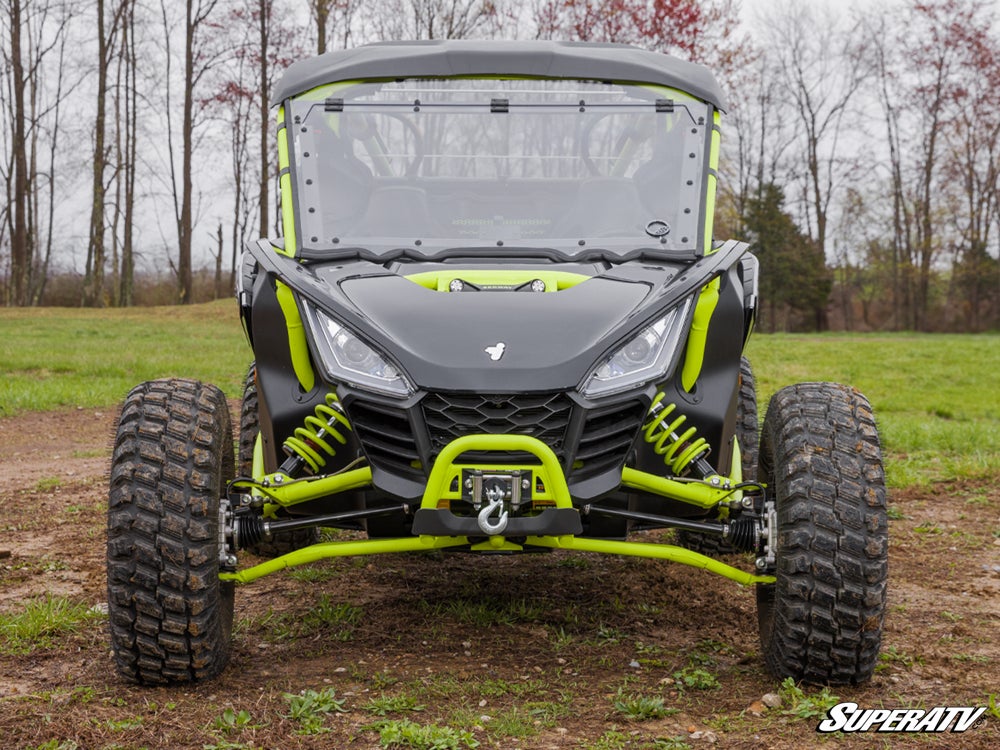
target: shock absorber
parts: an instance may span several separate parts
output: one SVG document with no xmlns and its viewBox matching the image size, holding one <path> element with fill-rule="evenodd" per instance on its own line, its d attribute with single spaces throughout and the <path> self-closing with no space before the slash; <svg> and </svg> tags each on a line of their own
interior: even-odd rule
<svg viewBox="0 0 1000 750">
<path fill-rule="evenodd" d="M 697 429 L 692 426 L 682 431 L 686 416 L 676 413 L 676 405 L 672 403 L 664 404 L 664 394 L 661 390 L 654 398 L 649 411 L 648 419 L 643 425 L 643 437 L 647 443 L 652 445 L 656 454 L 662 457 L 664 462 L 674 476 L 681 476 L 692 467 L 703 478 L 716 473 L 705 458 L 710 452 L 711 448 L 704 438 L 696 437 Z"/>
<path fill-rule="evenodd" d="M 341 430 L 351 431 L 351 426 L 335 393 L 330 391 L 325 398 L 324 402 L 315 408 L 314 413 L 305 418 L 302 426 L 295 429 L 293 434 L 284 441 L 283 448 L 288 457 L 281 465 L 280 470 L 292 478 L 305 469 L 314 474 L 319 472 L 336 453 L 336 448 L 331 443 L 331 439 L 342 445 L 346 444 L 347 439 Z"/>
</svg>

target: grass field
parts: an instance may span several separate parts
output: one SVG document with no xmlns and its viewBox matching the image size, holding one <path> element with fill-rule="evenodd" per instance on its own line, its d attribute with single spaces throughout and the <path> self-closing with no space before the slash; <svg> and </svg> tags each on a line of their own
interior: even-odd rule
<svg viewBox="0 0 1000 750">
<path fill-rule="evenodd" d="M 106 561 L 108 429 L 114 407 L 138 381 L 173 375 L 212 381 L 237 398 L 250 355 L 231 300 L 193 307 L 106 311 L 0 309 L 0 729 L 3 748 L 155 748 L 166 750 L 363 747 L 643 750 L 720 747 L 868 749 L 878 742 L 862 732 L 820 737 L 815 725 L 833 703 L 850 700 L 863 708 L 987 706 L 987 722 L 958 737 L 950 733 L 892 737 L 892 748 L 956 747 L 984 750 L 1000 747 L 1000 696 L 996 689 L 1000 578 L 1000 449 L 1000 336 L 842 335 L 758 335 L 750 345 L 762 412 L 775 389 L 804 379 L 850 382 L 871 397 L 883 435 L 889 481 L 891 579 L 881 655 L 871 682 L 860 686 L 812 687 L 769 676 L 760 657 L 754 591 L 691 568 L 660 561 L 572 552 L 517 556 L 429 555 L 344 557 L 298 568 L 238 590 L 231 665 L 218 679 L 204 683 L 138 688 L 123 681 L 112 668 L 107 639 Z M 671 541 L 670 532 L 649 532 L 649 541 Z"/>
<path fill-rule="evenodd" d="M 890 484 L 899 487 L 951 478 L 983 478 L 1000 472 L 1000 336 L 890 334 L 830 335 L 756 335 L 749 352 L 756 374 L 762 416 L 769 395 L 784 385 L 807 380 L 829 380 L 851 384 L 865 393 L 873 403 L 884 441 Z M 234 302 L 227 300 L 203 305 L 122 310 L 2 309 L 0 318 L 0 418 L 21 412 L 81 407 L 108 407 L 120 402 L 133 385 L 147 379 L 170 376 L 192 377 L 215 383 L 233 397 L 239 395 L 244 373 L 252 355 L 241 330 Z"/>
<path fill-rule="evenodd" d="M 180 375 L 215 383 L 232 396 L 238 396 L 252 355 L 241 328 L 235 301 L 225 300 L 202 305 L 106 310 L 86 310 L 54 308 L 0 310 L 0 418 L 26 411 L 52 410 L 70 407 L 107 407 L 121 402 L 131 387 L 144 380 Z"/>
</svg>

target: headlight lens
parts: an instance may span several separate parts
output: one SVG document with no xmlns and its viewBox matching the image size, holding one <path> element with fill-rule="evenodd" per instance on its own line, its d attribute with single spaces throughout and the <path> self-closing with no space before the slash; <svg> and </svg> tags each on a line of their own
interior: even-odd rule
<svg viewBox="0 0 1000 750">
<path fill-rule="evenodd" d="M 690 298 L 641 331 L 599 364 L 587 379 L 582 391 L 584 396 L 591 397 L 609 395 L 663 377 L 676 362 L 680 341 L 686 325 L 692 300 Z"/>
<path fill-rule="evenodd" d="M 331 380 L 351 383 L 360 387 L 395 396 L 408 396 L 415 390 L 403 375 L 380 354 L 349 329 L 324 313 L 306 304 L 306 320 L 319 353 L 322 366 Z"/>
</svg>

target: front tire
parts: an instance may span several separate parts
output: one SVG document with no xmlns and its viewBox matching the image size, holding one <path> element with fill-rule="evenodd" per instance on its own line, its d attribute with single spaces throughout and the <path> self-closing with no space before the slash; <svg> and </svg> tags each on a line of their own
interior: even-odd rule
<svg viewBox="0 0 1000 750">
<path fill-rule="evenodd" d="M 234 604 L 234 583 L 220 581 L 220 543 L 218 530 L 220 499 L 234 473 L 233 437 L 227 401 L 219 389 L 190 380 L 171 379 L 143 383 L 129 393 L 121 412 L 112 461 L 108 518 L 108 602 L 114 660 L 119 673 L 129 680 L 144 684 L 178 683 L 211 678 L 219 674 L 229 661 Z"/>
<path fill-rule="evenodd" d="M 871 678 L 878 659 L 886 605 L 888 532 L 884 475 L 879 439 L 871 407 L 864 395 L 846 386 L 829 383 L 805 383 L 782 389 L 772 397 L 763 426 L 759 470 L 775 503 L 777 518 L 776 564 L 772 571 L 777 583 L 757 586 L 758 613 L 763 657 L 769 670 L 778 678 L 791 677 L 813 683 L 858 684 Z"/>
</svg>

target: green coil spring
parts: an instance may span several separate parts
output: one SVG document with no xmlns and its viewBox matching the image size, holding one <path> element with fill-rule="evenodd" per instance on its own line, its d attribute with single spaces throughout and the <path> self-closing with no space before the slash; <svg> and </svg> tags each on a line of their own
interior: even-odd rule
<svg viewBox="0 0 1000 750">
<path fill-rule="evenodd" d="M 324 403 L 317 406 L 313 414 L 306 417 L 303 426 L 295 429 L 293 435 L 284 440 L 283 449 L 289 457 L 298 456 L 314 474 L 325 466 L 328 458 L 335 456 L 337 450 L 327 439 L 332 438 L 342 445 L 346 444 L 346 438 L 337 428 L 341 427 L 347 431 L 351 431 L 350 423 L 344 414 L 335 393 L 331 392 L 326 397 Z"/>
<path fill-rule="evenodd" d="M 693 464 L 697 462 L 709 453 L 711 448 L 705 439 L 696 437 L 696 428 L 692 426 L 680 433 L 682 426 L 686 419 L 685 415 L 675 414 L 676 404 L 663 404 L 664 393 L 660 391 L 655 397 L 650 408 L 648 421 L 643 424 L 643 437 L 647 443 L 652 445 L 657 455 L 662 456 L 664 462 L 674 476 L 680 476 Z"/>
</svg>

